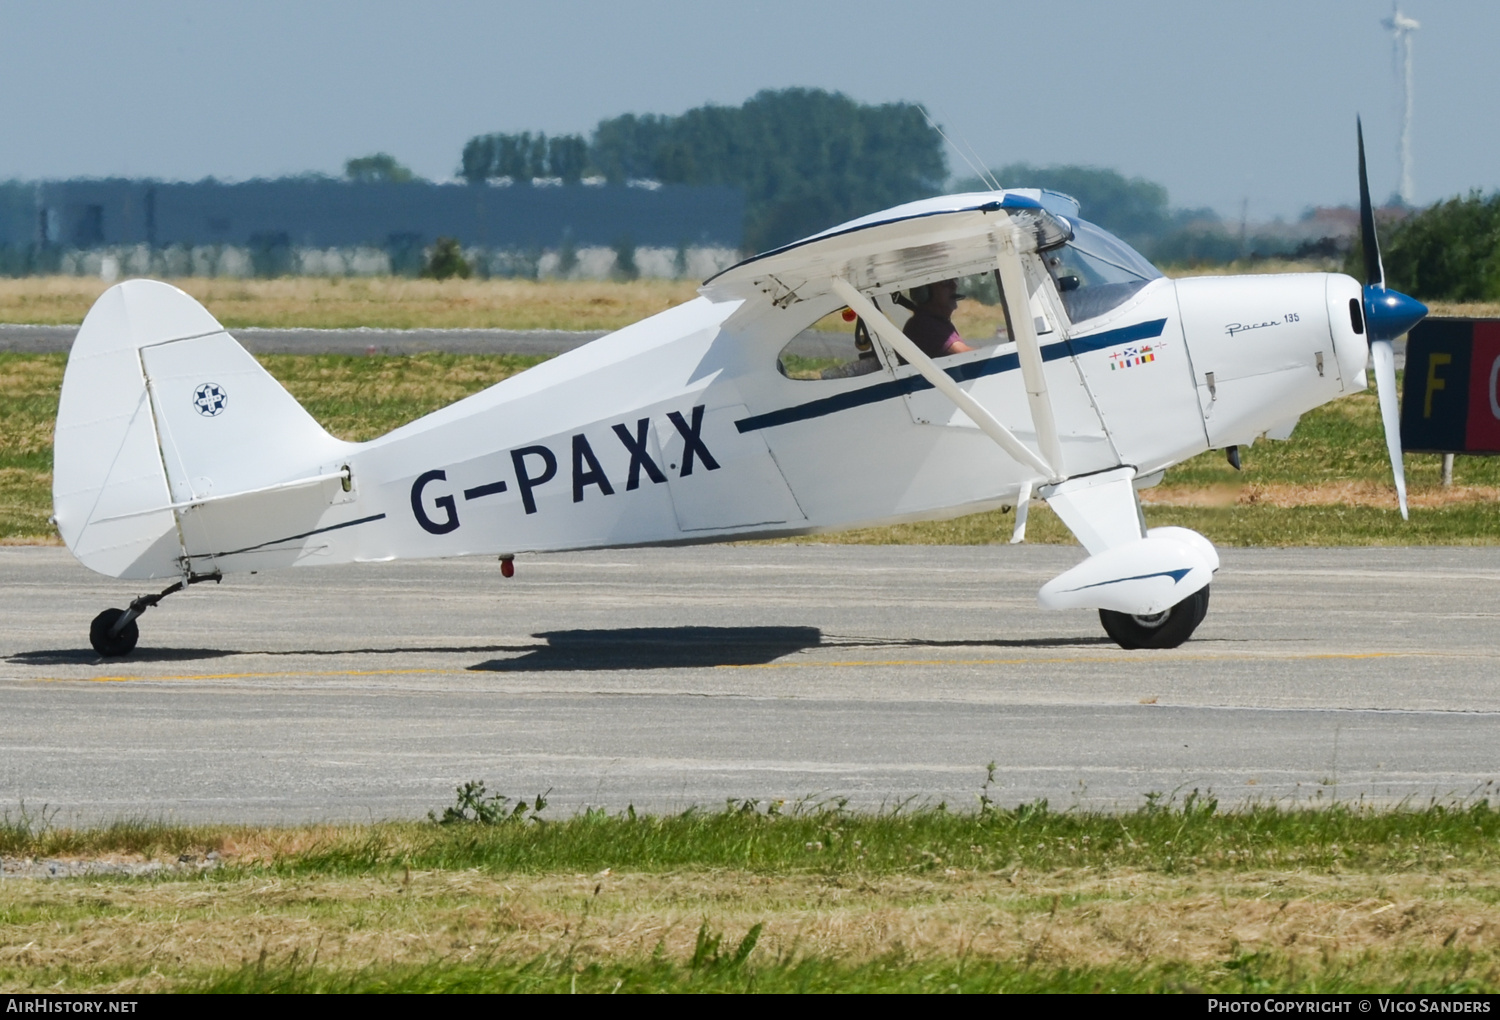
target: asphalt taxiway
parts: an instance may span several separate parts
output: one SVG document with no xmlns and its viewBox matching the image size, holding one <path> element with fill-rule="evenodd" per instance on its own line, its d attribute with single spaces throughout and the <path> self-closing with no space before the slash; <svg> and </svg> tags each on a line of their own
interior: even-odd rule
<svg viewBox="0 0 1500 1020">
<path fill-rule="evenodd" d="M 86 643 L 91 617 L 152 587 L 95 577 L 59 548 L 0 548 L 0 808 L 55 808 L 71 824 L 126 818 L 276 822 L 416 817 L 450 802 L 455 785 L 474 778 L 514 796 L 550 791 L 555 815 L 587 806 L 668 810 L 740 799 L 846 798 L 864 808 L 915 799 L 971 806 L 990 760 L 998 766 L 992 797 L 1009 804 L 1045 797 L 1055 806 L 1135 807 L 1147 792 L 1210 790 L 1223 802 L 1485 797 L 1500 772 L 1500 549 L 1225 550 L 1207 618 L 1194 639 L 1177 651 L 1122 651 L 1106 640 L 1093 613 L 1039 611 L 1036 588 L 1083 555 L 1076 548 L 736 545 L 522 557 L 509 581 L 489 559 L 294 570 L 193 587 L 145 614 L 137 653 L 101 662 Z"/>
</svg>

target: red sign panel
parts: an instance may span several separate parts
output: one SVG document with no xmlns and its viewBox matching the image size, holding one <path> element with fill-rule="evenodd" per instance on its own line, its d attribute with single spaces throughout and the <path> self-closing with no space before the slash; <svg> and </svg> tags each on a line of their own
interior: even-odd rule
<svg viewBox="0 0 1500 1020">
<path fill-rule="evenodd" d="M 1469 379 L 1468 409 L 1465 450 L 1475 452 L 1500 452 L 1500 322 L 1492 321 L 1474 322 Z"/>
</svg>

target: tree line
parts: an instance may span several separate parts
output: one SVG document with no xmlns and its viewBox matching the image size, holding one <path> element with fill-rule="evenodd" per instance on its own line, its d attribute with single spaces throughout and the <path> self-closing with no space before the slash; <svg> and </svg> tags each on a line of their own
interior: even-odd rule
<svg viewBox="0 0 1500 1020">
<path fill-rule="evenodd" d="M 1389 285 L 1423 300 L 1480 301 L 1500 301 L 1500 192 L 1487 197 L 1477 191 L 1434 204 L 1396 224 L 1381 241 L 1382 257 Z M 1346 272 L 1363 280 L 1361 247 L 1357 245 L 1346 263 Z"/>
<path fill-rule="evenodd" d="M 705 105 L 676 116 L 627 114 L 601 121 L 590 135 L 491 134 L 472 137 L 463 149 L 460 174 L 474 184 L 499 179 L 559 178 L 567 184 L 594 175 L 615 183 L 644 178 L 669 184 L 726 185 L 742 188 L 746 199 L 745 243 L 754 251 L 772 248 L 875 210 L 943 192 L 948 173 L 942 138 L 919 106 L 909 103 L 865 104 L 819 89 L 795 88 L 762 91 L 738 107 Z"/>
</svg>

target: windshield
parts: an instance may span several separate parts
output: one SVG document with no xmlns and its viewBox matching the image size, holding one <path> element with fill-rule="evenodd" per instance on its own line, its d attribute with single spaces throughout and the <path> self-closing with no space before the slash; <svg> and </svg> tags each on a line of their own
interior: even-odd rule
<svg viewBox="0 0 1500 1020">
<path fill-rule="evenodd" d="M 1125 302 L 1148 283 L 1163 276 L 1153 265 L 1131 247 L 1101 228 L 1080 219 L 1070 220 L 1074 236 L 1066 243 L 1045 253 L 1044 257 L 1070 319 L 1076 323 L 1102 315 Z"/>
</svg>

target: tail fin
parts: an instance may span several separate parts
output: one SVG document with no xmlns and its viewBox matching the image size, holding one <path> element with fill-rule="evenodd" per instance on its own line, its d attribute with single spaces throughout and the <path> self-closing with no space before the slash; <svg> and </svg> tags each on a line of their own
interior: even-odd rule
<svg viewBox="0 0 1500 1020">
<path fill-rule="evenodd" d="M 111 287 L 90 310 L 73 345 L 64 378 L 54 441 L 54 514 L 63 541 L 81 562 L 100 573 L 123 578 L 163 577 L 213 570 L 216 549 L 234 548 L 245 536 L 238 522 L 224 519 L 229 503 L 238 503 L 238 518 L 278 515 L 272 527 L 316 520 L 330 503 L 325 492 L 248 508 L 245 497 L 298 487 L 338 488 L 338 465 L 350 446 L 329 435 L 194 298 L 167 284 L 139 279 Z"/>
</svg>

